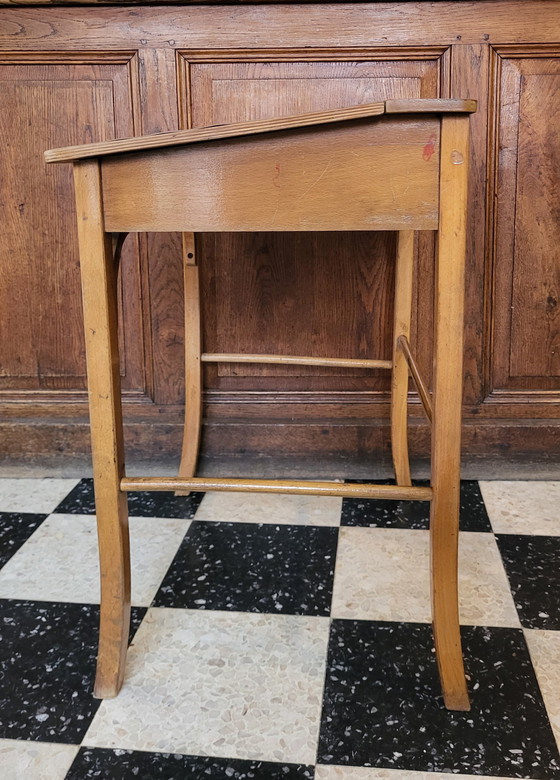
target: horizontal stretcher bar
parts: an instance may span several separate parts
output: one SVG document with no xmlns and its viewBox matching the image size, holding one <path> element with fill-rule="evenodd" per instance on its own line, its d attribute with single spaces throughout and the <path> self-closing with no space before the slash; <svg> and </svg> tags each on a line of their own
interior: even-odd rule
<svg viewBox="0 0 560 780">
<path fill-rule="evenodd" d="M 292 356 L 260 354 L 216 353 L 203 353 L 200 358 L 204 362 L 254 363 L 281 364 L 359 368 L 367 368 L 392 369 L 392 362 L 388 360 L 362 359 L 329 358 L 302 356 Z"/>
<path fill-rule="evenodd" d="M 265 493 L 278 493 L 312 495 L 322 495 L 361 498 L 372 498 L 394 500 L 432 500 L 432 489 L 428 487 L 403 486 L 368 484 L 347 484 L 334 482 L 254 479 L 245 478 L 193 478 L 187 479 L 175 477 L 126 477 L 121 480 L 121 490 L 126 492 L 141 491 L 177 491 L 181 492 L 198 491 L 227 491 Z"/>
</svg>

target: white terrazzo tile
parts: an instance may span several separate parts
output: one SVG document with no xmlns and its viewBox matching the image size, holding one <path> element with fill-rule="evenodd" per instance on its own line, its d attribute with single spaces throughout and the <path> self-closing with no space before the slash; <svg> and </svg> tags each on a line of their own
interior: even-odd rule
<svg viewBox="0 0 560 780">
<path fill-rule="evenodd" d="M 79 746 L 39 742 L 0 739 L 0 775 L 3 780 L 63 780 L 79 749 Z"/>
<path fill-rule="evenodd" d="M 99 603 L 99 575 L 96 522 L 95 516 L 54 514 L 47 518 L 26 543 L 0 570 L 0 598 L 11 598 L 48 601 L 62 601 L 82 603 Z M 190 519 L 130 518 L 132 598 L 133 605 L 143 606 L 150 604 L 190 524 Z"/>
<path fill-rule="evenodd" d="M 79 479 L 33 479 L 1 478 L 0 483 L 0 512 L 38 513 L 45 514 L 51 513 L 62 500 L 78 483 Z"/>
<path fill-rule="evenodd" d="M 205 495 L 196 513 L 196 520 L 201 520 L 282 524 L 290 524 L 320 526 L 340 526 L 342 498 L 327 496 L 309 496 L 264 494 L 260 495 L 229 492 L 209 493 Z"/>
<path fill-rule="evenodd" d="M 332 617 L 373 620 L 431 622 L 429 567 L 429 531 L 347 527 L 340 530 L 332 609 Z M 462 624 L 519 627 L 519 621 L 499 552 L 493 535 L 488 533 L 465 532 L 460 534 L 459 572 L 460 616 Z"/>
<path fill-rule="evenodd" d="M 330 766 L 318 766 L 315 773 L 315 780 L 512 780 L 508 778 L 495 776 L 437 773 L 377 768 Z"/>
<path fill-rule="evenodd" d="M 543 698 L 556 740 L 560 749 L 560 631 L 524 629 L 525 635 Z"/>
<path fill-rule="evenodd" d="M 482 494 L 494 532 L 501 534 L 527 534 L 560 536 L 560 481 L 483 481 L 479 483 Z"/>
<path fill-rule="evenodd" d="M 140 627 L 128 655 L 127 677 L 118 698 L 103 701 L 83 741 L 86 746 L 107 747 L 313 764 L 316 754 L 328 636 L 328 618 L 279 615 L 265 615 L 151 608 Z"/>
</svg>

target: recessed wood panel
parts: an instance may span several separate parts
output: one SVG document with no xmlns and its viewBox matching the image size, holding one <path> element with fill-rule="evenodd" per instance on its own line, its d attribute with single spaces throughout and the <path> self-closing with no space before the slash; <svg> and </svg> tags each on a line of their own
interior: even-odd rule
<svg viewBox="0 0 560 780">
<path fill-rule="evenodd" d="M 62 64 L 60 55 L 57 63 L 18 65 L 0 60 L 0 133 L 4 150 L 0 158 L 0 247 L 2 283 L 0 287 L 0 388 L 6 390 L 82 390 L 85 386 L 85 367 L 79 271 L 71 165 L 45 166 L 43 151 L 54 143 L 84 143 L 134 134 L 130 57 L 122 55 L 105 64 Z M 137 245 L 132 241 L 123 254 L 123 276 L 126 280 L 125 289 L 121 294 L 121 318 L 131 337 L 121 341 L 122 365 L 125 389 L 143 389 L 144 379 Z"/>
<path fill-rule="evenodd" d="M 556 0 L 461 0 L 450 2 L 291 3 L 200 6 L 196 4 L 65 7 L 61 4 L 0 7 L 0 40 L 2 81 L 114 83 L 115 132 L 128 136 L 132 114 L 136 134 L 174 130 L 192 124 L 234 121 L 354 102 L 357 93 L 367 100 L 398 95 L 478 98 L 480 108 L 471 118 L 472 142 L 465 362 L 464 452 L 489 459 L 558 457 L 559 376 L 538 376 L 551 353 L 541 351 L 542 319 L 533 314 L 510 317 L 528 302 L 535 313 L 530 263 L 513 273 L 514 237 L 546 228 L 525 219 L 521 201 L 539 194 L 538 176 L 555 156 L 548 155 L 533 166 L 536 187 L 517 191 L 516 176 L 507 173 L 513 148 L 513 174 L 517 167 L 516 125 L 525 99 L 504 79 L 502 97 L 494 95 L 507 69 L 519 81 L 533 78 L 524 68 L 539 59 L 535 102 L 525 104 L 540 123 L 534 143 L 546 143 L 553 115 L 552 83 L 556 83 L 560 5 Z M 206 297 L 231 291 L 216 313 L 214 303 L 204 306 L 206 350 L 251 351 L 261 343 L 265 351 L 349 355 L 357 348 L 358 357 L 390 356 L 385 325 L 390 315 L 394 245 L 391 235 L 361 233 L 205 235 L 198 245 Z M 86 455 L 89 445 L 85 396 L 78 358 L 80 306 L 76 256 L 61 247 L 73 240 L 74 220 L 64 210 L 60 229 L 54 222 L 38 228 L 58 236 L 60 264 L 28 269 L 23 236 L 36 257 L 46 256 L 39 235 L 19 222 L 23 237 L 10 272 L 8 255 L 1 251 L 1 289 L 19 268 L 15 292 L 2 298 L 3 337 L 0 365 L 9 355 L 11 371 L 36 371 L 33 376 L 0 377 L 0 385 L 13 387 L 1 409 L 2 455 L 28 464 L 35 457 L 43 466 L 57 456 L 65 469 L 74 457 Z M 222 366 L 209 368 L 206 436 L 202 445 L 208 454 L 235 453 L 243 463 L 238 472 L 245 475 L 249 455 L 307 454 L 316 473 L 319 456 L 359 457 L 365 477 L 373 463 L 389 465 L 387 430 L 379 419 L 389 411 L 377 392 L 388 387 L 385 374 L 341 370 Z M 137 422 L 126 429 L 135 459 L 177 458 L 180 450 L 183 389 L 183 300 L 180 235 L 147 236 L 146 290 L 142 291 L 127 238 L 124 261 L 126 292 L 125 386 L 140 387 L 144 380 L 130 372 L 143 361 L 154 403 L 125 403 L 127 416 Z M 3 129 L 9 120 L 15 133 L 2 149 L 24 171 L 50 147 L 102 137 L 104 109 L 95 101 L 91 135 L 75 133 L 75 119 L 85 104 L 63 88 L 49 97 L 53 110 L 44 114 L 35 137 L 49 128 L 39 143 L 5 109 L 0 117 Z M 431 366 L 431 235 L 421 234 L 417 261 L 421 282 L 417 292 L 418 356 L 426 376 Z M 42 347 L 38 369 L 30 369 L 29 333 L 23 311 L 34 308 L 41 328 L 48 328 L 49 307 L 36 306 L 36 292 L 44 299 L 65 300 L 67 317 L 54 328 L 61 347 Z M 417 455 L 428 451 L 427 432 L 413 428 L 410 445 Z M 41 210 L 54 216 L 54 191 L 41 188 Z M 152 314 L 141 357 L 140 306 Z M 12 232 L 19 199 L 8 216 L 2 204 L 1 247 L 5 224 Z M 492 216 L 494 201 L 498 202 L 498 252 L 494 252 Z M 63 202 L 72 204 L 71 185 L 60 180 Z M 487 177 L 486 150 L 495 151 L 495 163 Z M 73 375 L 58 376 L 59 359 Z M 524 117 L 530 146 L 532 118 Z M 244 320 L 243 332 L 230 324 Z M 551 343 L 552 325 L 542 343 Z M 524 223 L 515 223 L 516 208 Z M 132 79 L 138 65 L 138 86 Z"/>
<path fill-rule="evenodd" d="M 385 358 L 389 355 L 395 242 L 392 234 L 334 234 L 329 238 L 309 233 L 296 236 L 263 233 L 252 236 L 230 235 L 201 236 L 198 245 L 206 310 L 215 309 L 205 320 L 204 339 L 209 351 L 299 353 L 347 357 Z M 203 53 L 191 56 L 183 52 L 182 122 L 197 126 L 267 118 L 336 108 L 387 99 L 438 97 L 445 70 L 441 52 L 427 51 L 423 60 L 415 54 L 380 52 L 380 58 L 354 62 L 347 53 L 342 61 L 297 61 L 297 54 L 282 53 L 293 61 L 243 61 L 241 54 L 235 62 L 203 62 Z M 281 393 L 387 390 L 389 384 L 384 372 L 259 365 L 221 365 L 208 369 L 208 387 L 225 391 L 272 390 Z M 431 272 L 433 246 L 430 233 L 420 239 L 421 264 Z M 420 353 L 423 366 L 430 365 L 430 349 Z M 432 314 L 426 312 L 422 320 L 429 331 Z M 426 288 L 430 290 L 430 279 L 425 279 Z"/>
<path fill-rule="evenodd" d="M 284 63 L 264 62 L 242 63 L 193 63 L 189 69 L 193 97 L 192 110 L 193 126 L 259 119 L 267 117 L 290 115 L 370 103 L 389 98 L 434 97 L 432 80 L 435 74 L 435 61 L 396 61 L 369 62 L 302 62 Z M 206 101 L 196 100 L 196 95 L 205 95 Z"/>
<path fill-rule="evenodd" d="M 516 52 L 509 57 L 504 53 L 500 62 L 497 125 L 495 142 L 497 163 L 497 193 L 495 217 L 495 244 L 493 317 L 494 335 L 492 373 L 494 391 L 560 391 L 560 56 L 530 56 L 538 52 L 530 48 L 526 53 Z"/>
</svg>

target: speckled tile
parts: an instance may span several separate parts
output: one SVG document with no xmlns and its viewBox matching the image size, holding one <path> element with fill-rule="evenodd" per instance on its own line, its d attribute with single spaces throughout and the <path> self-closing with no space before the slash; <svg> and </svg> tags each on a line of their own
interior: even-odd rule
<svg viewBox="0 0 560 780">
<path fill-rule="evenodd" d="M 0 512 L 33 513 L 48 514 L 53 511 L 59 503 L 78 483 L 78 479 L 59 479 L 1 478 L 0 483 Z"/>
<path fill-rule="evenodd" d="M 98 607 L 90 605 L 0 600 L 0 649 L 3 659 L 0 681 L 0 738 L 36 740 L 76 744 L 80 742 L 100 702 L 92 697 L 92 691 L 97 645 L 99 613 Z M 133 631 L 137 628 L 145 610 L 135 609 L 133 613 Z"/>
<path fill-rule="evenodd" d="M 8 598 L 86 603 L 99 603 L 99 572 L 96 521 L 94 516 L 52 514 L 22 548 L 0 571 L 0 598 Z M 173 519 L 130 518 L 132 603 L 146 606 L 150 604 L 189 526 L 190 521 Z"/>
<path fill-rule="evenodd" d="M 560 537 L 529 536 L 521 535 L 498 535 L 497 540 L 521 623 L 524 627 L 554 630 L 560 630 Z"/>
<path fill-rule="evenodd" d="M 133 602 L 148 604 L 168 569 L 168 603 L 181 609 L 152 608 L 129 653 L 125 686 L 117 699 L 100 703 L 91 697 L 97 642 L 98 609 L 85 601 L 97 599 L 97 561 L 92 480 L 0 480 L 0 593 L 19 600 L 0 602 L 0 655 L 0 714 L 0 780 L 88 780 L 223 778 L 345 780 L 502 780 L 513 777 L 560 780 L 557 746 L 560 736 L 560 630 L 560 595 L 558 482 L 481 482 L 524 624 L 537 627 L 524 629 L 533 665 L 519 627 L 519 618 L 476 482 L 462 483 L 461 548 L 461 621 L 479 627 L 463 628 L 465 657 L 473 696 L 471 713 L 448 713 L 441 704 L 429 623 L 427 504 L 420 502 L 364 502 L 361 511 L 345 513 L 334 581 L 333 625 L 319 760 L 314 771 L 328 636 L 328 620 L 342 501 L 336 498 L 226 494 L 193 494 L 187 499 L 157 493 L 131 494 L 140 515 L 132 518 Z M 54 486 L 41 510 L 34 509 L 50 482 Z M 10 495 L 9 482 L 21 498 L 2 511 Z M 183 532 L 192 525 L 196 533 L 182 545 Z M 136 627 L 146 610 L 135 609 Z M 91 722 L 92 741 L 84 734 Z"/>
<path fill-rule="evenodd" d="M 457 774 L 409 771 L 364 767 L 358 767 L 326 766 L 320 765 L 316 767 L 315 780 L 510 780 L 506 776 L 485 775 Z"/>
<path fill-rule="evenodd" d="M 3 780 L 64 780 L 78 750 L 78 746 L 74 745 L 54 744 L 39 742 L 31 742 L 20 740 L 0 740 L 0 772 Z"/>
<path fill-rule="evenodd" d="M 100 778 L 124 780 L 198 780 L 230 780 L 314 780 L 313 767 L 300 765 L 235 759 L 220 759 L 208 757 L 165 753 L 151 753 L 118 749 L 82 748 L 65 780 L 88 780 L 88 778 Z"/>
<path fill-rule="evenodd" d="M 525 636 L 549 718 L 557 742 L 560 748 L 560 632 L 528 629 L 524 629 Z"/>
<path fill-rule="evenodd" d="M 0 567 L 2 567 L 21 547 L 41 524 L 47 516 L 46 514 L 28 513 L 16 513 L 0 512 Z"/>
<path fill-rule="evenodd" d="M 318 759 L 321 764 L 368 766 L 409 770 L 556 780 L 560 777 L 560 758 L 548 720 L 521 629 L 467 627 L 462 629 L 466 669 L 469 676 L 472 708 L 470 712 L 452 712 L 445 709 L 440 696 L 431 628 L 426 625 L 336 620 L 332 623 Z"/>
<path fill-rule="evenodd" d="M 341 525 L 426 530 L 429 526 L 430 503 L 422 501 L 395 501 L 375 499 L 350 499 L 344 498 L 342 504 Z M 460 528 L 464 531 L 488 532 L 492 530 L 477 481 L 462 480 L 460 491 Z M 415 486 L 428 486 L 430 482 L 423 480 L 414 480 Z M 375 480 L 379 484 L 394 484 L 394 480 Z M 347 480 L 347 482 L 360 482 L 357 480 Z"/>
<path fill-rule="evenodd" d="M 231 492 L 208 492 L 197 511 L 195 519 L 200 520 L 253 523 L 264 523 L 284 525 L 340 526 L 342 499 L 338 497 L 235 493 Z"/>
<path fill-rule="evenodd" d="M 175 496 L 173 492 L 137 491 L 128 494 L 129 515 L 139 517 L 160 517 L 189 519 L 193 517 L 204 496 L 204 493 L 191 493 L 186 496 Z M 69 514 L 95 514 L 94 492 L 92 479 L 85 478 L 80 481 L 64 500 L 60 502 L 54 511 L 58 513 Z"/>
<path fill-rule="evenodd" d="M 333 617 L 378 620 L 400 620 L 418 622 L 431 622 L 429 566 L 429 532 L 384 528 L 340 528 L 336 571 L 331 612 Z M 510 626 L 519 626 L 519 621 L 493 534 L 470 532 L 461 532 L 459 547 L 459 571 L 460 617 L 463 624 Z"/>
<path fill-rule="evenodd" d="M 119 697 L 102 703 L 83 742 L 89 746 L 168 752 L 254 760 L 314 764 L 319 723 L 328 631 L 328 619 L 277 615 L 235 614 L 168 609 L 150 609 L 129 652 L 127 679 Z"/>
<path fill-rule="evenodd" d="M 560 536 L 560 481 L 485 481 L 480 483 L 482 493 L 490 518 L 494 532 L 500 534 L 535 534 Z"/>
<path fill-rule="evenodd" d="M 337 529 L 333 528 L 255 524 L 201 522 L 194 520 L 154 600 L 154 606 L 314 615 L 329 616 L 337 543 Z"/>
</svg>

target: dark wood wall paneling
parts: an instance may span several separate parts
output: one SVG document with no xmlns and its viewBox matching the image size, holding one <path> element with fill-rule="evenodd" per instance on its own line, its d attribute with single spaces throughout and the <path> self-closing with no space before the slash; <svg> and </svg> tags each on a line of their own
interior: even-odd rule
<svg viewBox="0 0 560 780">
<path fill-rule="evenodd" d="M 494 395 L 525 396 L 558 402 L 560 366 L 560 47 L 527 46 L 493 48 L 496 121 L 492 138 L 494 182 L 498 197 L 494 211 L 494 295 L 492 358 L 490 391 Z"/>
<path fill-rule="evenodd" d="M 79 283 L 70 170 L 44 167 L 41 151 L 53 146 L 336 107 L 394 97 L 472 97 L 480 102 L 473 120 L 465 359 L 464 446 L 466 454 L 521 458 L 559 455 L 560 345 L 560 251 L 558 182 L 560 174 L 560 4 L 547 0 L 485 0 L 477 2 L 281 5 L 135 7 L 34 7 L 26 3 L 1 3 L 0 14 L 0 132 L 8 141 L 2 158 L 0 212 L 1 331 L 0 386 L 2 457 L 7 462 L 31 458 L 53 463 L 87 455 L 88 441 Z M 208 351 L 272 351 L 340 356 L 387 357 L 395 238 L 388 234 L 211 234 L 198 237 L 193 248 L 201 265 L 205 306 L 204 337 Z M 373 373 L 273 366 L 226 365 L 207 368 L 204 449 L 208 455 L 286 454 L 388 460 L 387 379 Z M 121 276 L 122 366 L 128 446 L 133 458 L 171 458 L 180 451 L 183 385 L 183 315 L 180 235 L 127 238 Z M 430 365 L 433 235 L 418 235 L 414 330 L 418 355 L 426 373 Z M 418 457 L 428 453 L 428 433 L 414 404 L 411 446 Z"/>
</svg>

